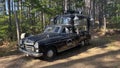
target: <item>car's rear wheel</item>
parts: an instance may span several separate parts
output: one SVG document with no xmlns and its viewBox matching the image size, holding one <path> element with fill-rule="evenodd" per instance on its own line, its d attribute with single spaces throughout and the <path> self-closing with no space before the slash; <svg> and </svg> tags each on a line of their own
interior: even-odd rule
<svg viewBox="0 0 120 68">
<path fill-rule="evenodd" d="M 82 42 L 81 40 L 81 45 L 84 46 L 86 46 L 90 44 L 89 40 L 83 40 Z"/>
<path fill-rule="evenodd" d="M 57 52 L 56 53 L 56 49 L 55 48 L 51 48 L 51 46 L 49 49 L 48 47 L 44 53 L 43 58 L 46 59 L 51 59 L 55 57 Z"/>
</svg>

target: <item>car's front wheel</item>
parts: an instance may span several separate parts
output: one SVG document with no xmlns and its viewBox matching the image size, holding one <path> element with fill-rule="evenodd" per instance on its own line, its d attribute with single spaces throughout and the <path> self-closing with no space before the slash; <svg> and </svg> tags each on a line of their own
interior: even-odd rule
<svg viewBox="0 0 120 68">
<path fill-rule="evenodd" d="M 55 57 L 57 52 L 56 53 L 56 49 L 54 48 L 47 48 L 45 52 L 44 53 L 43 58 L 46 59 L 51 59 Z"/>
</svg>

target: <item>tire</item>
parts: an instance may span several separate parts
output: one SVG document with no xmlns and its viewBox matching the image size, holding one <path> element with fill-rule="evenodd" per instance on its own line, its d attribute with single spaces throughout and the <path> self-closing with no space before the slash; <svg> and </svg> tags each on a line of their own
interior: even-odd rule
<svg viewBox="0 0 120 68">
<path fill-rule="evenodd" d="M 87 40 L 85 40 L 81 41 L 81 46 L 86 46 L 90 45 L 90 42 L 88 38 Z"/>
<path fill-rule="evenodd" d="M 43 58 L 47 60 L 52 59 L 56 56 L 57 52 L 55 48 L 47 48 L 45 52 L 44 53 Z"/>
</svg>

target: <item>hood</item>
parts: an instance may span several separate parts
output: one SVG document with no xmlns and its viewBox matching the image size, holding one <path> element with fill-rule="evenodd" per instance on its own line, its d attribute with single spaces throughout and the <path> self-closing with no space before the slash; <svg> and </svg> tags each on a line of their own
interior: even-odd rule
<svg viewBox="0 0 120 68">
<path fill-rule="evenodd" d="M 48 38 L 50 38 L 55 37 L 60 35 L 57 33 L 43 33 L 41 34 L 40 34 L 28 37 L 26 39 L 30 40 L 35 42 L 41 40 Z"/>
</svg>

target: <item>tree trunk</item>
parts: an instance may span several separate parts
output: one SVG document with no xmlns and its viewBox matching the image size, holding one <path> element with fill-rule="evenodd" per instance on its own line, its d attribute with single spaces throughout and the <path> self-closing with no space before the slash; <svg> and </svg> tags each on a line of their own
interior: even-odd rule
<svg viewBox="0 0 120 68">
<path fill-rule="evenodd" d="M 65 12 L 69 9 L 67 8 L 68 6 L 68 0 L 65 0 L 64 3 L 64 10 Z"/>
<path fill-rule="evenodd" d="M 99 29 L 101 29 L 103 25 L 103 2 L 101 1 L 99 1 L 99 17 L 98 15 L 99 23 Z"/>
<path fill-rule="evenodd" d="M 17 15 L 16 10 L 14 13 L 15 17 L 16 26 L 17 38 L 18 44 L 19 46 L 20 36 L 19 25 Z"/>
<path fill-rule="evenodd" d="M 45 15 L 43 11 L 42 13 L 42 32 L 44 30 L 45 26 Z"/>
<path fill-rule="evenodd" d="M 85 13 L 88 15 L 90 15 L 90 4 L 91 0 L 84 0 L 85 6 Z"/>
<path fill-rule="evenodd" d="M 13 15 L 14 8 L 14 4 L 13 0 L 10 2 L 12 2 L 11 5 L 12 9 L 12 13 Z"/>
<path fill-rule="evenodd" d="M 3 8 L 4 6 L 3 12 L 5 16 L 6 13 L 6 5 L 5 4 L 6 0 L 3 1 L 4 5 Z"/>
<path fill-rule="evenodd" d="M 22 25 L 22 0 L 18 0 L 21 2 L 19 3 L 20 9 L 20 14 L 19 12 L 20 16 L 19 23 L 20 29 L 19 27 L 20 31 L 21 34 L 22 30 L 22 27 L 21 29 Z"/>
<path fill-rule="evenodd" d="M 104 19 L 104 34 L 106 34 L 107 25 L 106 14 L 106 7 L 107 1 L 105 0 L 103 2 L 104 6 L 103 4 L 104 14 L 103 19 L 104 17 L 103 21 Z"/>
<path fill-rule="evenodd" d="M 93 24 L 92 23 L 94 29 L 95 24 L 95 0 L 93 0 L 92 5 L 92 14 L 93 22 L 92 20 Z"/>
<path fill-rule="evenodd" d="M 8 1 L 8 7 L 9 19 L 9 26 L 8 30 L 9 32 L 10 40 L 13 40 L 12 33 L 12 28 L 11 15 L 11 3 L 10 5 L 11 1 L 9 0 Z"/>
</svg>

